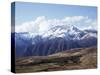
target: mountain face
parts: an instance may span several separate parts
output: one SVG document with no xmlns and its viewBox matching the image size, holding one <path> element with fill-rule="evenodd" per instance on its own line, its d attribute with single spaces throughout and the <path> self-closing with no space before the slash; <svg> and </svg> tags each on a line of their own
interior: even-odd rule
<svg viewBox="0 0 100 75">
<path fill-rule="evenodd" d="M 57 25 L 59 26 L 55 26 L 51 28 L 47 31 L 43 33 L 39 34 L 29 33 L 31 32 L 21 33 L 12 33 L 12 35 L 15 35 L 15 43 L 16 55 L 17 57 L 30 56 L 44 56 L 59 52 L 66 50 L 72 49 L 75 48 L 83 48 L 97 45 L 97 31 L 95 30 L 81 30 L 76 27 L 72 26 L 64 25 Z M 12 38 L 14 38 L 13 36 Z"/>
</svg>

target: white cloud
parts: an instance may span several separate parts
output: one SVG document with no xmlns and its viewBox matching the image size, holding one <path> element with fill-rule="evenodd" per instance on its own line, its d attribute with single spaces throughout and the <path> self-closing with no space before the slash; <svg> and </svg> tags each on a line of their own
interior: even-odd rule
<svg viewBox="0 0 100 75">
<path fill-rule="evenodd" d="M 38 29 L 39 28 L 37 24 L 37 27 L 36 24 L 33 22 L 26 22 L 21 25 L 19 25 L 15 26 L 15 31 L 18 32 L 32 32 L 33 31 L 38 32 L 37 28 Z"/>
<path fill-rule="evenodd" d="M 17 32 L 34 32 L 35 33 L 42 32 L 46 31 L 53 26 L 62 25 L 74 25 L 78 27 L 79 28 L 83 29 L 88 28 L 97 29 L 97 24 L 96 20 L 91 20 L 93 19 L 88 18 L 88 16 L 76 16 L 66 17 L 62 19 L 48 19 L 44 16 L 39 16 L 41 17 L 37 17 L 35 21 L 26 22 L 20 25 L 16 25 L 15 30 Z"/>
<path fill-rule="evenodd" d="M 48 27 L 47 22 L 44 16 L 40 16 L 42 17 L 36 17 L 38 18 L 34 21 L 26 22 L 21 25 L 16 25 L 15 30 L 17 32 L 33 32 L 37 33 L 41 31 L 45 31 L 47 28 Z"/>
<path fill-rule="evenodd" d="M 74 16 L 70 17 L 66 17 L 64 20 L 63 18 L 63 21 L 72 22 L 79 22 L 79 21 L 89 18 L 86 16 L 87 17 L 81 16 Z"/>
<path fill-rule="evenodd" d="M 39 32 L 45 31 L 48 30 L 48 23 L 45 17 L 43 16 L 39 17 L 36 19 L 36 25 L 39 26 Z"/>
<path fill-rule="evenodd" d="M 97 21 L 96 20 L 94 21 L 92 20 L 87 22 L 87 27 L 84 27 L 84 29 L 93 29 L 97 30 Z"/>
</svg>

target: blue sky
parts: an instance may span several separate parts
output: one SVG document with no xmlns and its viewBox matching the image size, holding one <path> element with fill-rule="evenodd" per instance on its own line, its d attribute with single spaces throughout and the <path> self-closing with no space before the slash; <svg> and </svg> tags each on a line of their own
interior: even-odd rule
<svg viewBox="0 0 100 75">
<path fill-rule="evenodd" d="M 87 16 L 92 19 L 96 19 L 97 17 L 97 10 L 96 12 L 97 8 L 92 6 L 93 7 L 89 6 L 83 6 L 69 5 L 54 4 L 50 4 L 36 3 L 21 2 L 16 2 L 16 7 L 15 5 L 16 9 L 15 12 L 16 10 L 16 21 L 17 25 L 18 25 L 26 21 L 29 21 L 34 20 L 39 16 L 45 16 L 49 19 L 54 19 L 52 18 L 61 19 L 67 16 Z"/>
<path fill-rule="evenodd" d="M 56 4 L 52 4 L 38 3 L 22 2 L 16 2 L 15 5 L 15 27 L 16 25 L 15 30 L 17 32 L 33 32 L 35 33 L 47 30 L 52 25 L 63 24 L 67 24 L 65 25 L 69 24 L 74 25 L 79 28 L 84 29 L 88 28 L 91 29 L 97 29 L 97 7 L 91 6 L 86 6 L 72 5 Z M 14 8 L 12 11 L 13 12 Z"/>
</svg>

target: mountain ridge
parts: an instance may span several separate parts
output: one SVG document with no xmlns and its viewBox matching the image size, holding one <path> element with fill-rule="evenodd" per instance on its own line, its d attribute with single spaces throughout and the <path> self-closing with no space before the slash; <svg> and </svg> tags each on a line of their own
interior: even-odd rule
<svg viewBox="0 0 100 75">
<path fill-rule="evenodd" d="M 32 55 L 37 56 L 37 55 L 41 56 L 48 55 L 58 52 L 63 51 L 67 49 L 67 50 L 75 48 L 83 48 L 97 45 L 97 32 L 94 30 L 81 30 L 76 27 L 72 26 L 69 26 L 69 29 L 68 27 L 67 29 L 68 26 L 63 25 L 58 25 L 60 26 L 55 26 L 50 29 L 46 32 L 41 34 L 35 34 L 31 32 L 23 33 L 16 33 L 12 34 L 15 35 L 16 47 L 16 56 L 34 56 Z"/>
</svg>

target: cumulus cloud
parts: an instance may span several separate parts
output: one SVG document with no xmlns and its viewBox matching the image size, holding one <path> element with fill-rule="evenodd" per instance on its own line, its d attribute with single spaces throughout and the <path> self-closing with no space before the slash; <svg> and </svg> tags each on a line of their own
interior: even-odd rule
<svg viewBox="0 0 100 75">
<path fill-rule="evenodd" d="M 97 29 L 97 21 L 92 19 L 88 18 L 88 16 L 74 16 L 66 17 L 62 19 L 48 19 L 44 16 L 39 16 L 41 17 L 37 17 L 35 21 L 26 22 L 20 25 L 16 25 L 15 30 L 17 32 L 31 32 L 38 33 L 47 31 L 49 29 L 54 26 L 63 25 L 74 25 L 79 28 L 84 29 L 88 28 L 91 29 Z"/>
<path fill-rule="evenodd" d="M 97 30 L 97 20 L 90 20 L 86 21 L 86 27 L 82 28 L 85 29 L 93 29 Z"/>
<path fill-rule="evenodd" d="M 48 23 L 45 18 L 46 17 L 42 16 L 40 17 L 36 17 L 38 18 L 34 21 L 26 22 L 20 25 L 16 25 L 15 30 L 17 32 L 33 32 L 37 33 L 41 31 L 44 31 L 48 29 L 48 27 L 47 23 Z"/>
</svg>

